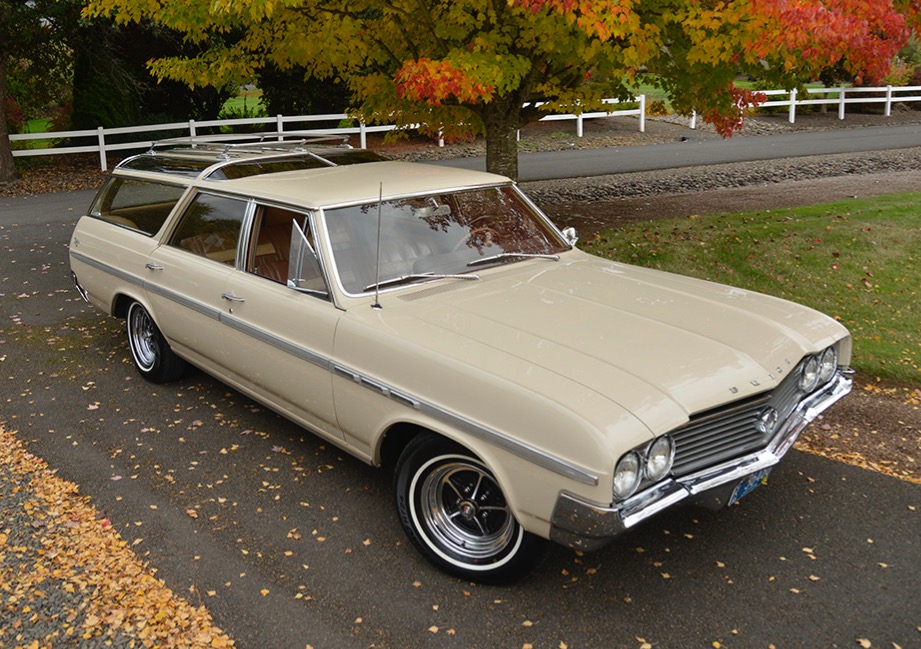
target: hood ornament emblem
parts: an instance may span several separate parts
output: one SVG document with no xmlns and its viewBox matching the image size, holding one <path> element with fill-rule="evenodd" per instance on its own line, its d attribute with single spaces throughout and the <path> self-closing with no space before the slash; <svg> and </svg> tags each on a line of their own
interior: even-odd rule
<svg viewBox="0 0 921 649">
<path fill-rule="evenodd" d="M 773 433 L 776 428 L 779 418 L 779 413 L 773 407 L 767 407 L 761 412 L 755 425 L 757 430 L 761 433 L 767 435 Z"/>
</svg>

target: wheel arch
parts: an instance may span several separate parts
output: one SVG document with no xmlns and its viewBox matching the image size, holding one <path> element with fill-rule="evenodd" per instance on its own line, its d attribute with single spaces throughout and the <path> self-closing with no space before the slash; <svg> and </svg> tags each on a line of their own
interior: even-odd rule
<svg viewBox="0 0 921 649">
<path fill-rule="evenodd" d="M 405 421 L 401 421 L 390 425 L 381 437 L 375 457 L 378 465 L 388 470 L 394 469 L 400 456 L 413 439 L 421 435 L 434 435 L 459 446 L 463 448 L 477 459 L 487 465 L 495 475 L 495 470 L 491 463 L 465 441 L 462 436 L 450 435 L 422 424 Z"/>
<path fill-rule="evenodd" d="M 114 296 L 111 310 L 111 314 L 118 318 L 125 319 L 127 316 L 128 310 L 132 302 L 137 302 L 141 304 L 150 312 L 150 310 L 143 300 L 128 294 L 119 292 Z"/>
<path fill-rule="evenodd" d="M 533 518 L 522 505 L 523 496 L 513 475 L 520 472 L 511 469 L 503 460 L 504 451 L 459 432 L 449 432 L 417 422 L 402 421 L 390 425 L 381 437 L 375 457 L 375 464 L 395 475 L 399 459 L 403 452 L 412 441 L 421 435 L 432 435 L 458 446 L 488 469 L 501 488 L 516 518 L 531 532 Z M 512 462 L 525 462 L 520 457 Z M 507 456 L 506 460 L 513 459 Z"/>
</svg>

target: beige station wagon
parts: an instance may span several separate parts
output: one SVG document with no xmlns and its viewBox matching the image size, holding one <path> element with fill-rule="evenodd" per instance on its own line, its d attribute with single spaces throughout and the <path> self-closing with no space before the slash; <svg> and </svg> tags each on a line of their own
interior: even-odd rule
<svg viewBox="0 0 921 649">
<path fill-rule="evenodd" d="M 762 482 L 810 421 L 851 390 L 851 338 L 839 322 L 807 308 L 752 292 L 605 260 L 576 249 L 574 232 L 562 232 L 507 178 L 485 173 L 383 160 L 368 151 L 308 142 L 217 143 L 195 139 L 163 143 L 118 165 L 73 233 L 69 253 L 76 287 L 87 301 L 127 322 L 127 343 L 140 374 L 155 383 L 174 380 L 189 362 L 368 463 L 393 467 L 396 510 L 408 536 L 428 561 L 461 578 L 490 582 L 510 581 L 536 566 L 550 540 L 579 550 L 593 550 L 667 508 L 682 504 L 721 507 L 735 502 Z"/>
</svg>

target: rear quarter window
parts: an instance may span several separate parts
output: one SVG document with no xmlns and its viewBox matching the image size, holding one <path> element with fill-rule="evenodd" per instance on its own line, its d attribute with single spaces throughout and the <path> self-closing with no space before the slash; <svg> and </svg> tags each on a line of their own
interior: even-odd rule
<svg viewBox="0 0 921 649">
<path fill-rule="evenodd" d="M 91 215 L 106 221 L 142 232 L 151 236 L 158 232 L 185 191 L 185 187 L 136 179 L 112 177 L 100 191 L 91 209 Z"/>
</svg>

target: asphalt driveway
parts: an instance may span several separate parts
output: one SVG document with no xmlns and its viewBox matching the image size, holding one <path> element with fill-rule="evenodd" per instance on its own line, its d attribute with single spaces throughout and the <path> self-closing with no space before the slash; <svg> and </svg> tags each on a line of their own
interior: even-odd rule
<svg viewBox="0 0 921 649">
<path fill-rule="evenodd" d="M 407 543 L 392 509 L 388 475 L 359 463 L 198 371 L 169 386 L 152 386 L 140 379 L 130 363 L 121 324 L 80 303 L 69 282 L 66 244 L 74 223 L 92 195 L 76 193 L 1 200 L 0 213 L 0 422 L 86 495 L 151 569 L 179 595 L 206 606 L 239 647 L 642 647 L 854 647 L 863 639 L 878 647 L 921 645 L 921 487 L 795 451 L 771 475 L 770 482 L 730 509 L 715 513 L 690 508 L 660 517 L 601 551 L 583 556 L 557 547 L 543 566 L 515 587 L 496 588 L 461 582 L 433 571 Z"/>
</svg>

